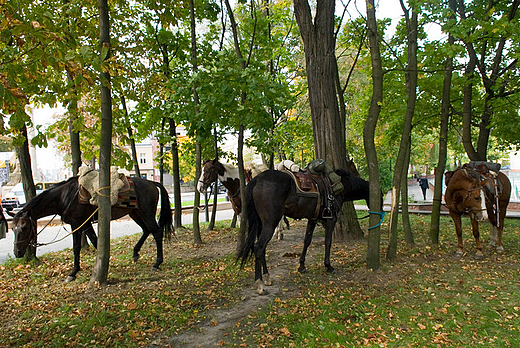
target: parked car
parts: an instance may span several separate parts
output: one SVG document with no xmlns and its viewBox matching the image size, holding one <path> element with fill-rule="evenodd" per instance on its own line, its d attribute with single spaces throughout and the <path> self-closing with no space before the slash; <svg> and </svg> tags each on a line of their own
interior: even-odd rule
<svg viewBox="0 0 520 348">
<path fill-rule="evenodd" d="M 22 183 L 18 183 L 12 188 L 10 192 L 6 194 L 3 198 L 1 202 L 2 207 L 7 211 L 11 211 L 14 209 L 21 208 L 26 202 L 25 196 Z M 56 185 L 57 183 L 40 182 L 35 184 L 36 192 L 37 195 L 47 189 L 52 187 Z"/>
</svg>

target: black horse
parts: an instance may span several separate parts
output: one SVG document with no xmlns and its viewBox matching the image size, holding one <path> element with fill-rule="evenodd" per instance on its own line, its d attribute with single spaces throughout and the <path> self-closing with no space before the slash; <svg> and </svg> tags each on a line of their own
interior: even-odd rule
<svg viewBox="0 0 520 348">
<path fill-rule="evenodd" d="M 330 263 L 330 251 L 334 227 L 336 223 L 339 211 L 344 202 L 363 199 L 368 203 L 369 197 L 369 183 L 349 172 L 342 170 L 336 170 L 336 174 L 340 175 L 344 190 L 336 195 L 331 195 L 332 200 L 321 194 L 319 199 L 316 195 L 301 194 L 296 186 L 295 182 L 291 176 L 285 172 L 274 170 L 269 170 L 258 175 L 246 187 L 247 220 L 249 225 L 248 236 L 238 252 L 237 259 L 242 259 L 242 266 L 253 253 L 255 257 L 255 279 L 258 294 L 263 294 L 263 285 L 270 285 L 269 275 L 267 269 L 265 256 L 267 243 L 271 240 L 275 229 L 283 215 L 297 219 L 308 218 L 303 250 L 300 259 L 299 272 L 305 272 L 305 256 L 312 239 L 314 229 L 318 221 L 322 221 L 325 229 L 325 266 L 328 272 L 335 272 Z M 325 209 L 330 209 L 332 213 L 328 218 L 323 218 Z M 329 201 L 329 206 L 323 203 L 327 200 Z"/>
<path fill-rule="evenodd" d="M 12 228 L 14 235 L 14 255 L 18 258 L 23 257 L 29 244 L 36 245 L 37 238 L 36 223 L 39 218 L 55 214 L 60 215 L 63 222 L 71 225 L 73 238 L 74 267 L 65 281 L 72 281 L 76 279 L 76 274 L 80 269 L 81 234 L 85 233 L 96 248 L 97 246 L 97 238 L 91 223 L 97 217 L 96 209 L 94 205 L 79 203 L 79 190 L 78 177 L 74 177 L 60 183 L 54 187 L 43 192 L 31 200 L 13 217 Z M 137 207 L 125 207 L 117 205 L 112 207 L 111 219 L 116 219 L 129 215 L 143 230 L 143 235 L 134 247 L 133 256 L 134 262 L 138 260 L 140 250 L 147 237 L 151 233 L 155 239 L 157 250 L 157 259 L 151 270 L 157 270 L 163 261 L 163 236 L 169 237 L 174 231 L 172 224 L 172 214 L 168 194 L 165 188 L 159 183 L 135 177 L 131 178 L 137 201 Z M 161 201 L 161 210 L 158 224 L 155 217 L 160 192 L 156 189 L 160 189 Z"/>
</svg>

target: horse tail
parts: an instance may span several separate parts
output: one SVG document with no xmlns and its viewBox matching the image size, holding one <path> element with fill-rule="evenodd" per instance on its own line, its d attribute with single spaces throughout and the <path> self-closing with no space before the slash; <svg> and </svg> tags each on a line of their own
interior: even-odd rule
<svg viewBox="0 0 520 348">
<path fill-rule="evenodd" d="M 172 215 L 172 211 L 171 207 L 168 193 L 164 186 L 158 182 L 153 182 L 160 191 L 161 195 L 161 207 L 159 219 L 159 225 L 162 230 L 164 236 L 167 240 L 171 240 L 174 233 L 173 220 Z"/>
<path fill-rule="evenodd" d="M 246 187 L 245 204 L 247 208 L 248 233 L 245 240 L 239 248 L 237 255 L 237 260 L 241 259 L 241 268 L 254 253 L 254 245 L 256 241 L 257 237 L 260 233 L 262 229 L 262 223 L 258 214 L 254 203 L 253 194 L 253 190 L 255 185 L 257 181 L 254 179 L 250 181 Z"/>
</svg>

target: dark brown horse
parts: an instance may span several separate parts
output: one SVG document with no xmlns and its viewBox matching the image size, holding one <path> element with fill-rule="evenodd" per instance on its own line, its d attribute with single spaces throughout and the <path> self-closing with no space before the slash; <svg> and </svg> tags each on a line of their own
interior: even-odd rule
<svg viewBox="0 0 520 348">
<path fill-rule="evenodd" d="M 14 254 L 17 258 L 23 257 L 29 244 L 37 246 L 37 220 L 43 217 L 51 215 L 60 215 L 63 222 L 71 225 L 73 238 L 74 267 L 65 281 L 71 281 L 75 279 L 80 267 L 81 233 L 85 233 L 96 248 L 98 239 L 91 224 L 96 217 L 96 206 L 80 203 L 78 195 L 79 189 L 78 178 L 74 177 L 60 183 L 54 187 L 43 192 L 27 203 L 13 218 L 12 227 L 14 234 Z M 171 208 L 167 191 L 162 184 L 135 177 L 132 180 L 138 207 L 113 206 L 111 218 L 115 220 L 128 214 L 143 230 L 143 235 L 134 247 L 133 254 L 134 261 L 138 261 L 140 249 L 150 233 L 155 239 L 157 250 L 157 259 L 151 270 L 157 270 L 163 261 L 163 236 L 170 236 L 173 232 Z M 156 213 L 160 190 L 161 200 L 161 210 L 158 224 L 156 220 Z"/>
<path fill-rule="evenodd" d="M 364 199 L 368 202 L 369 196 L 369 183 L 347 171 L 336 170 L 336 174 L 340 175 L 344 189 L 338 195 L 326 194 L 314 195 L 301 193 L 290 174 L 276 170 L 267 170 L 256 177 L 246 186 L 246 196 L 248 228 L 248 236 L 237 254 L 237 258 L 242 260 L 242 266 L 250 256 L 255 255 L 255 279 L 258 294 L 264 293 L 264 285 L 271 285 L 265 257 L 267 243 L 271 240 L 275 229 L 283 215 L 297 219 L 308 218 L 303 250 L 300 259 L 299 272 L 305 272 L 305 258 L 307 250 L 312 240 L 313 232 L 318 221 L 322 222 L 325 229 L 325 258 L 324 262 L 328 272 L 335 272 L 330 263 L 330 253 L 333 231 L 340 210 L 343 202 Z M 324 210 L 330 209 L 328 216 L 325 219 Z"/>
<path fill-rule="evenodd" d="M 487 220 L 492 224 L 491 231 L 490 245 L 496 246 L 497 252 L 503 253 L 502 236 L 507 208 L 510 198 L 511 188 L 511 184 L 507 176 L 501 172 L 497 174 L 489 171 L 485 165 L 480 165 L 474 168 L 468 165 L 464 166 L 454 171 L 449 171 L 445 173 L 446 188 L 445 197 L 446 205 L 454 222 L 458 240 L 458 246 L 456 254 L 459 256 L 463 256 L 463 248 L 461 216 L 466 215 L 470 217 L 473 233 L 476 243 L 476 253 L 475 258 L 480 259 L 483 257 L 482 248 L 479 232 L 479 222 Z"/>
</svg>

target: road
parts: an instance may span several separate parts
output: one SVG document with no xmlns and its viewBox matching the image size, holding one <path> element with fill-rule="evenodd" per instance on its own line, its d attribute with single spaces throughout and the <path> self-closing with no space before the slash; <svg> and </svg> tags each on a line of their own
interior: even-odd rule
<svg viewBox="0 0 520 348">
<path fill-rule="evenodd" d="M 68 248 L 72 248 L 72 236 L 67 236 L 70 231 L 70 225 L 61 225 L 59 215 L 53 220 L 53 226 L 48 226 L 38 235 L 38 243 L 45 243 L 54 242 L 51 244 L 37 248 L 37 257 L 50 252 L 62 250 Z M 141 233 L 141 229 L 132 219 L 120 219 L 111 222 L 111 239 L 134 234 Z M 14 237 L 13 233 L 10 229 L 5 239 L 0 239 L 0 263 L 14 257 L 13 248 Z M 219 221 L 233 218 L 233 210 L 229 209 L 223 210 L 217 210 L 216 219 Z M 191 213 L 182 213 L 182 225 L 191 225 L 193 216 Z M 205 213 L 203 210 L 199 216 L 199 222 L 206 222 Z M 97 232 L 97 224 L 93 224 L 94 228 Z M 42 230 L 41 225 L 37 229 Z"/>
</svg>

